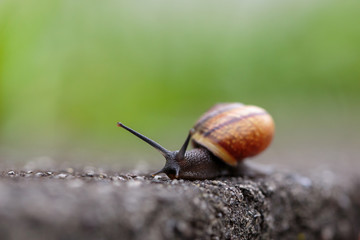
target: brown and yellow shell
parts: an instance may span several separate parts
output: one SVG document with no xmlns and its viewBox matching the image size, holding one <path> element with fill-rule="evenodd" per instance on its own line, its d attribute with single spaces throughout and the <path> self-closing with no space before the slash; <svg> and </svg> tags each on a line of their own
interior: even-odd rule
<svg viewBox="0 0 360 240">
<path fill-rule="evenodd" d="M 214 106 L 204 114 L 200 118 L 196 123 L 192 131 L 193 146 L 201 145 L 228 164 L 234 166 L 245 158 L 256 155 L 264 150 L 270 143 L 273 137 L 274 131 L 274 123 L 272 117 L 263 109 L 256 106 L 246 105 L 239 103 L 222 103 Z"/>
</svg>

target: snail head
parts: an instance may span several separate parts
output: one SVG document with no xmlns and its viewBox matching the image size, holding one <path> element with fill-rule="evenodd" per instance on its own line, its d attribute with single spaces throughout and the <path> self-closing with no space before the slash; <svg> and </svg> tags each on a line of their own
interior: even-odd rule
<svg viewBox="0 0 360 240">
<path fill-rule="evenodd" d="M 170 151 L 163 147 L 159 144 L 153 140 L 128 127 L 123 124 L 119 122 L 118 121 L 117 125 L 128 131 L 137 137 L 141 139 L 156 149 L 163 155 L 166 160 L 165 166 L 160 170 L 152 174 L 152 176 L 154 176 L 161 173 L 165 173 L 170 179 L 178 178 L 181 169 L 180 165 L 183 160 L 185 159 L 185 155 L 187 147 L 191 138 L 192 132 L 193 131 L 190 131 L 183 145 L 180 150 L 176 151 Z"/>
</svg>

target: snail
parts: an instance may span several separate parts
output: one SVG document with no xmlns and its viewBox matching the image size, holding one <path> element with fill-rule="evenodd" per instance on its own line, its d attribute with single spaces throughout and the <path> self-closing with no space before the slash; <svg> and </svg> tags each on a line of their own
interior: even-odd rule
<svg viewBox="0 0 360 240">
<path fill-rule="evenodd" d="M 123 128 L 141 139 L 159 151 L 165 157 L 166 161 L 165 166 L 159 171 L 153 174 L 153 176 L 164 172 L 171 179 L 175 179 L 179 178 L 192 180 L 201 179 L 211 179 L 222 176 L 235 176 L 243 174 L 246 168 L 243 162 L 245 158 L 254 156 L 266 149 L 272 140 L 274 132 L 274 123 L 272 117 L 262 108 L 255 106 L 238 103 L 221 103 L 214 106 L 201 116 L 189 133 L 181 149 L 177 151 L 169 151 L 156 142 L 150 139 L 119 122 L 116 124 Z M 192 141 L 193 149 L 189 151 L 185 151 L 191 139 Z"/>
</svg>

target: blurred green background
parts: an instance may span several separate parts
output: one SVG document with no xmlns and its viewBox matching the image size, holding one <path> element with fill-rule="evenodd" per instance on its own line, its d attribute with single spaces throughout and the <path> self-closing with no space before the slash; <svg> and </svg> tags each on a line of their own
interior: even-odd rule
<svg viewBox="0 0 360 240">
<path fill-rule="evenodd" d="M 274 116 L 277 129 L 275 140 L 271 148 L 258 158 L 260 162 L 297 166 L 336 163 L 348 166 L 359 163 L 360 81 L 360 1 L 221 1 L 104 1 L 36 0 L 32 1 L 4 0 L 0 2 L 0 156 L 2 162 L 10 164 L 25 162 L 45 156 L 59 162 L 64 161 L 83 162 L 102 165 L 117 164 L 129 167 L 145 161 L 155 168 L 163 164 L 162 156 L 123 130 L 116 127 L 116 121 L 121 121 L 173 150 L 179 148 L 192 125 L 200 115 L 215 103 L 233 101 L 262 106 Z"/>
</svg>

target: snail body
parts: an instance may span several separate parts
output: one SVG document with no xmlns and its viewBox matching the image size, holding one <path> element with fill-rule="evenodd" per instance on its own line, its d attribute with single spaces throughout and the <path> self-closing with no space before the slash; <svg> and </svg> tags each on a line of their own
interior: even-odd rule
<svg viewBox="0 0 360 240">
<path fill-rule="evenodd" d="M 118 125 L 140 138 L 161 152 L 166 160 L 165 166 L 159 171 L 153 174 L 165 173 L 171 179 L 178 178 L 195 180 L 196 179 L 210 179 L 221 176 L 235 176 L 243 173 L 239 170 L 245 158 L 254 156 L 266 149 L 271 142 L 274 132 L 274 123 L 272 117 L 263 109 L 256 106 L 246 105 L 239 103 L 222 103 L 214 106 L 201 116 L 189 133 L 183 145 L 179 151 L 169 151 L 154 141 L 120 123 Z M 189 151 L 185 151 L 191 139 L 194 148 Z"/>
</svg>

